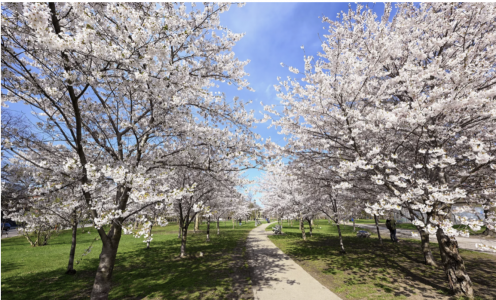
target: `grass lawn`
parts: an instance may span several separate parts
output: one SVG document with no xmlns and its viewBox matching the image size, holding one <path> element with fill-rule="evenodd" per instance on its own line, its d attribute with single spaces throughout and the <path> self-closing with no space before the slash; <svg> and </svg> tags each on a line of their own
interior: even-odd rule
<svg viewBox="0 0 496 300">
<path fill-rule="evenodd" d="M 328 225 L 327 220 L 316 220 L 312 238 L 308 238 L 308 224 L 305 224 L 307 239 L 305 243 L 301 238 L 301 232 L 296 221 L 291 228 L 287 223 L 282 224 L 284 235 L 270 235 L 270 239 L 285 253 L 291 257 L 317 280 L 344 299 L 456 299 L 450 295 L 443 268 L 437 268 L 424 265 L 420 247 L 420 242 L 415 240 L 403 240 L 398 244 L 394 244 L 383 238 L 384 245 L 380 247 L 374 230 L 369 230 L 373 236 L 368 239 L 361 239 L 357 238 L 351 226 L 341 226 L 344 244 L 347 254 L 343 255 L 339 253 L 339 242 L 336 225 Z M 496 256 L 467 250 L 460 250 L 468 273 L 473 283 L 476 299 L 496 299 Z M 437 244 L 431 244 L 435 259 L 440 264 L 441 260 Z M 270 225 L 266 230 L 271 230 Z"/>
<path fill-rule="evenodd" d="M 254 228 L 253 222 L 233 227 L 230 221 L 221 223 L 221 234 L 216 234 L 215 223 L 211 223 L 211 243 L 206 243 L 206 224 L 202 225 L 199 232 L 194 234 L 192 224 L 188 233 L 187 253 L 192 256 L 182 259 L 178 258 L 180 242 L 177 237 L 178 225 L 170 224 L 165 227 L 154 227 L 151 249 L 146 249 L 146 243 L 129 235 L 123 235 L 119 247 L 116 264 L 113 274 L 113 285 L 109 299 L 209 299 L 240 298 L 249 299 L 253 297 L 245 247 L 246 238 L 250 230 Z M 16 300 L 21 299 L 87 299 L 90 295 L 101 249 L 100 240 L 94 242 L 92 251 L 75 267 L 77 274 L 72 276 L 64 274 L 67 266 L 70 248 L 71 232 L 67 230 L 51 238 L 47 246 L 32 248 L 24 237 L 14 237 L 1 240 L 1 293 L 2 299 Z M 84 228 L 84 234 L 80 228 L 77 238 L 76 260 L 80 260 L 82 254 L 98 235 L 93 228 Z M 197 255 L 201 251 L 204 257 Z"/>
</svg>

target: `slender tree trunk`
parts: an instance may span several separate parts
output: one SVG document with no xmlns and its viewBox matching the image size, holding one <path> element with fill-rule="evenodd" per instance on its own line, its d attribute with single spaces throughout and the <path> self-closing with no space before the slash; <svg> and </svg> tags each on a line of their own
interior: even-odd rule
<svg viewBox="0 0 496 300">
<path fill-rule="evenodd" d="M 234 230 L 235 227 L 235 223 L 234 218 L 230 218 L 232 219 L 232 224 Z"/>
<path fill-rule="evenodd" d="M 455 295 L 462 295 L 471 299 L 473 299 L 473 289 L 471 280 L 466 271 L 463 260 L 458 251 L 458 244 L 455 238 L 446 235 L 441 228 L 438 228 L 436 236 L 437 238 L 441 254 L 443 260 L 443 264 L 449 285 Z"/>
<path fill-rule="evenodd" d="M 134 230 L 137 230 L 138 229 L 139 221 L 138 223 L 138 219 L 137 216 L 135 222 L 134 226 Z"/>
<path fill-rule="evenodd" d="M 378 237 L 379 241 L 382 246 L 382 243 L 383 245 L 382 240 L 380 233 L 378 222 L 377 216 L 375 214 L 374 216 L 375 221 Z"/>
<path fill-rule="evenodd" d="M 340 228 L 339 221 L 337 218 L 336 223 L 338 231 L 339 238 L 341 250 L 339 251 L 344 254 L 346 253 L 343 242 L 342 238 L 342 234 Z"/>
<path fill-rule="evenodd" d="M 182 232 L 183 222 L 182 218 L 179 218 L 178 224 L 179 228 L 178 233 L 178 238 L 181 238 L 182 236 Z"/>
<path fill-rule="evenodd" d="M 355 218 L 353 218 L 353 232 L 357 231 L 356 230 L 355 223 Z"/>
<path fill-rule="evenodd" d="M 195 218 L 194 233 L 199 230 L 199 213 L 198 213 Z"/>
<path fill-rule="evenodd" d="M 220 222 L 218 217 L 216 224 L 217 222 L 217 235 L 221 234 L 220 233 L 220 226 L 219 222 Z"/>
<path fill-rule="evenodd" d="M 148 234 L 151 238 L 152 228 L 154 223 L 152 223 L 149 229 L 149 232 Z M 150 247 L 150 240 L 147 241 L 147 247 L 145 248 L 149 249 Z"/>
<path fill-rule="evenodd" d="M 425 264 L 433 266 L 437 266 L 437 265 L 433 257 L 429 242 L 429 233 L 425 231 L 420 228 L 418 228 L 419 233 L 421 238 L 421 246 L 425 261 Z"/>
<path fill-rule="evenodd" d="M 122 232 L 122 227 L 113 224 L 108 235 L 102 230 L 104 229 L 99 230 L 100 236 L 102 240 L 102 251 L 99 258 L 100 259 L 91 295 L 91 300 L 108 300 L 108 295 L 111 289 L 111 280 L 118 248 Z"/>
<path fill-rule="evenodd" d="M 306 236 L 305 231 L 303 218 L 300 218 L 300 229 L 302 233 L 302 237 L 305 242 L 306 240 Z"/>
<path fill-rule="evenodd" d="M 187 225 L 185 225 L 182 229 L 181 241 L 180 256 L 181 257 L 185 257 L 186 255 L 186 251 L 187 233 Z"/>
<path fill-rule="evenodd" d="M 72 237 L 70 254 L 69 261 L 67 269 L 66 274 L 72 275 L 76 273 L 76 270 L 74 270 L 74 261 L 76 245 L 77 229 L 78 224 L 75 220 L 72 227 Z"/>
<path fill-rule="evenodd" d="M 208 217 L 207 220 L 207 242 L 210 242 L 209 229 L 210 231 L 210 217 Z"/>
<path fill-rule="evenodd" d="M 313 236 L 312 231 L 312 223 L 310 219 L 307 219 L 309 225 L 309 229 L 310 237 L 312 237 Z"/>
</svg>

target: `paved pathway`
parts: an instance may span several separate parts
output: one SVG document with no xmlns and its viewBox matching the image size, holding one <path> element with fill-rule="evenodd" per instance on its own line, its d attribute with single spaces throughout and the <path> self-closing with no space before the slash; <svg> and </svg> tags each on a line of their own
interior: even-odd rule
<svg viewBox="0 0 496 300">
<path fill-rule="evenodd" d="M 256 300 L 269 300 L 280 299 L 289 300 L 293 299 L 298 300 L 306 299 L 319 300 L 339 300 L 340 298 L 316 280 L 272 243 L 267 236 L 273 232 L 264 231 L 269 224 L 263 224 L 251 231 L 248 237 L 247 243 L 247 247 L 249 258 L 249 263 L 253 271 L 252 278 L 254 295 Z"/>
<path fill-rule="evenodd" d="M 464 249 L 486 253 L 496 255 L 496 253 L 492 252 L 481 251 L 475 248 L 475 243 L 483 243 L 483 244 L 496 246 L 496 239 L 490 239 L 480 238 L 472 236 L 468 238 L 460 237 L 456 237 L 460 249 Z M 417 232 L 416 230 L 402 229 L 397 229 L 397 238 L 407 238 L 420 240 L 420 237 L 413 238 L 411 234 L 412 231 Z M 388 240 L 390 239 L 390 232 L 385 226 L 379 225 L 380 232 L 383 239 Z M 372 232 L 376 234 L 377 232 L 375 225 L 363 224 L 357 224 L 357 227 L 367 228 Z M 436 235 L 430 235 L 429 238 L 430 242 L 437 243 L 437 239 Z"/>
</svg>

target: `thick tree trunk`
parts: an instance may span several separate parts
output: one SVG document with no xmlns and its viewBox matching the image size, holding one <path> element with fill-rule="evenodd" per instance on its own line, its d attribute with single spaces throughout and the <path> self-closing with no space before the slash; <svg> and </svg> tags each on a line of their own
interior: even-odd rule
<svg viewBox="0 0 496 300">
<path fill-rule="evenodd" d="M 339 238 L 341 250 L 339 251 L 344 254 L 345 253 L 346 253 L 343 242 L 342 238 L 342 234 L 340 229 L 339 220 L 336 220 L 336 223 L 338 231 Z"/>
<path fill-rule="evenodd" d="M 187 233 L 187 226 L 184 226 L 182 229 L 181 241 L 180 256 L 181 257 L 185 257 L 186 255 L 186 251 Z"/>
<path fill-rule="evenodd" d="M 72 228 L 72 237 L 70 254 L 69 261 L 67 269 L 66 274 L 72 275 L 76 273 L 76 270 L 74 270 L 74 261 L 76 245 L 77 229 L 78 223 L 76 222 L 74 222 Z"/>
<path fill-rule="evenodd" d="M 382 243 L 383 245 L 382 240 L 380 233 L 378 222 L 377 216 L 375 214 L 374 216 L 375 221 L 378 237 L 379 241 L 382 246 Z"/>
<path fill-rule="evenodd" d="M 100 260 L 95 279 L 91 295 L 91 300 L 106 300 L 111 289 L 111 280 L 116 257 L 119 244 L 122 232 L 121 226 L 113 225 L 108 235 L 106 235 L 102 228 L 99 232 L 102 239 L 102 251 L 100 255 Z"/>
<path fill-rule="evenodd" d="M 306 236 L 305 231 L 303 218 L 300 218 L 300 227 L 302 234 L 303 241 L 304 239 L 306 242 Z"/>
<path fill-rule="evenodd" d="M 449 285 L 452 291 L 456 295 L 462 295 L 471 299 L 473 298 L 473 290 L 472 283 L 465 269 L 464 262 L 458 251 L 458 244 L 455 238 L 446 235 L 440 227 L 436 234 L 441 254 L 443 260 L 443 264 Z"/>
<path fill-rule="evenodd" d="M 313 236 L 312 231 L 312 225 L 313 225 L 310 219 L 307 219 L 309 225 L 309 229 L 310 237 L 312 237 Z"/>
<path fill-rule="evenodd" d="M 216 224 L 217 222 L 217 235 L 221 234 L 220 233 L 220 226 L 219 222 L 220 222 L 218 218 Z"/>
<path fill-rule="evenodd" d="M 210 217 L 208 217 L 207 220 L 207 242 L 210 242 L 209 229 L 210 231 Z"/>
<path fill-rule="evenodd" d="M 437 265 L 433 257 L 429 242 L 429 233 L 425 231 L 420 228 L 418 228 L 419 233 L 421 238 L 421 246 L 425 261 L 425 264 L 433 266 L 437 266 Z"/>
</svg>

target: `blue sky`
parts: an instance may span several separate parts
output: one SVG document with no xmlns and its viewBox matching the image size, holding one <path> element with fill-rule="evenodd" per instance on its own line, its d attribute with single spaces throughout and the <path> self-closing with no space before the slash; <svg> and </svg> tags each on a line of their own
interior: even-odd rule
<svg viewBox="0 0 496 300">
<path fill-rule="evenodd" d="M 221 24 L 236 33 L 245 33 L 245 37 L 232 49 L 240 60 L 250 59 L 250 63 L 245 67 L 245 71 L 251 75 L 247 78 L 255 92 L 239 91 L 235 88 L 224 85 L 220 90 L 225 93 L 228 100 L 238 95 L 241 99 L 254 101 L 248 108 L 256 111 L 256 117 L 261 119 L 263 115 L 259 113 L 264 108 L 259 104 L 280 104 L 273 86 L 278 83 L 277 77 L 285 78 L 298 76 L 281 67 L 281 62 L 288 66 L 292 66 L 304 71 L 304 55 L 317 57 L 317 53 L 321 51 L 321 45 L 328 33 L 328 23 L 322 23 L 322 15 L 334 20 L 339 12 L 348 10 L 348 2 L 320 3 L 293 3 L 248 3 L 242 8 L 232 5 L 230 11 L 221 15 Z M 284 137 L 278 134 L 276 128 L 267 129 L 269 122 L 262 124 L 258 124 L 255 130 L 264 140 L 270 137 L 272 141 L 284 146 Z M 384 3 L 362 3 L 362 5 L 368 4 L 375 11 L 379 18 L 383 15 Z M 263 173 L 258 170 L 251 170 L 246 173 L 249 179 L 254 180 Z M 352 9 L 356 9 L 356 3 L 351 3 Z M 259 195 L 254 195 L 256 200 Z M 300 47 L 304 45 L 304 51 Z"/>
<path fill-rule="evenodd" d="M 245 33 L 244 37 L 233 49 L 238 59 L 251 61 L 244 70 L 251 75 L 247 78 L 255 92 L 239 91 L 233 86 L 222 85 L 219 90 L 226 94 L 227 99 L 231 99 L 237 96 L 246 101 L 253 100 L 247 107 L 254 110 L 257 118 L 261 119 L 263 108 L 260 102 L 265 104 L 279 104 L 273 85 L 277 83 L 278 75 L 282 78 L 298 76 L 281 67 L 280 63 L 303 70 L 304 66 L 303 55 L 316 56 L 321 49 L 321 40 L 325 40 L 324 35 L 328 34 L 328 28 L 327 23 L 322 23 L 322 15 L 335 20 L 337 13 L 348 10 L 348 2 L 318 3 L 305 3 L 292 2 L 288 3 L 248 3 L 240 9 L 237 5 L 232 5 L 230 11 L 221 14 L 221 24 L 236 33 Z M 269 123 L 257 124 L 255 131 L 265 140 L 270 137 L 273 141 L 281 145 L 285 144 L 282 136 L 277 134 L 277 130 L 273 128 L 267 129 Z M 37 122 L 31 115 L 29 108 L 19 103 L 10 105 L 11 110 L 22 111 L 33 122 Z M 383 15 L 384 3 L 362 3 L 363 5 L 367 4 L 374 9 L 379 18 Z M 253 180 L 262 175 L 260 170 L 251 170 L 246 173 L 249 178 Z M 351 2 L 351 7 L 355 10 L 356 4 Z M 303 45 L 305 50 L 300 49 Z"/>
</svg>

